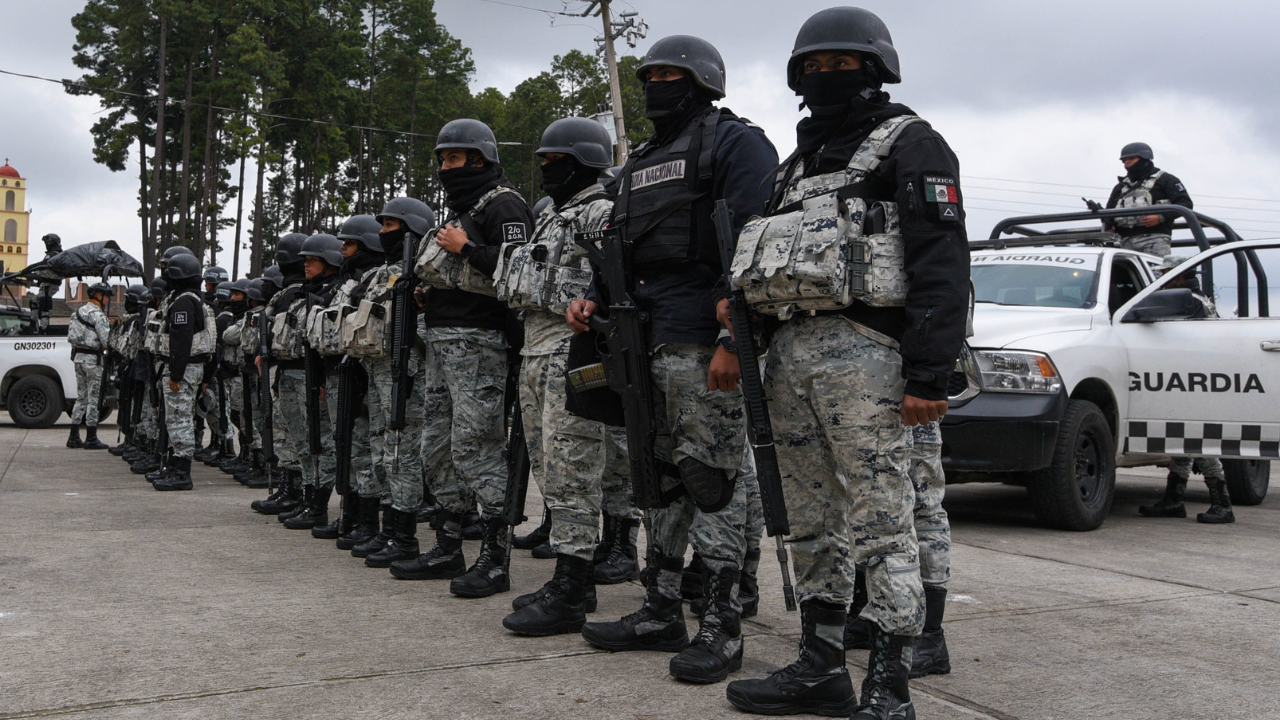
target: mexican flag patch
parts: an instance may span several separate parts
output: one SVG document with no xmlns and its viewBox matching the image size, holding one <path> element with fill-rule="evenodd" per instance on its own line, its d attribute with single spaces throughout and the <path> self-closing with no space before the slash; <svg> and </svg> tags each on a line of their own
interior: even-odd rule
<svg viewBox="0 0 1280 720">
<path fill-rule="evenodd" d="M 925 188 L 925 198 L 927 202 L 942 203 L 958 203 L 958 197 L 957 190 L 954 185 L 926 183 Z"/>
</svg>

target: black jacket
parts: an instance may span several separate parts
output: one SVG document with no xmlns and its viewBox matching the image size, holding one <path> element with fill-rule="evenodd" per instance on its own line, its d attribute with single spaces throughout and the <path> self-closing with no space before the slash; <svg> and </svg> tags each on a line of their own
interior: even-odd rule
<svg viewBox="0 0 1280 720">
<path fill-rule="evenodd" d="M 482 237 L 467 236 L 477 245 L 468 258 L 468 262 L 479 272 L 491 276 L 496 269 L 502 244 L 509 239 L 513 242 L 527 241 L 531 237 L 534 223 L 532 213 L 527 203 L 516 193 L 503 193 L 486 204 L 484 208 L 472 215 Z M 508 309 L 505 304 L 492 297 L 457 289 L 432 289 L 428 298 L 424 319 L 427 327 L 468 327 L 503 330 L 506 326 Z M 435 235 L 429 235 L 420 242 L 435 242 Z M 504 175 L 493 185 L 508 183 Z"/>
<path fill-rule="evenodd" d="M 188 364 L 192 361 L 191 350 L 195 333 L 203 331 L 205 319 L 203 302 L 190 293 L 182 292 L 170 303 L 168 314 L 169 360 L 168 367 L 170 380 L 181 382 Z"/>
<path fill-rule="evenodd" d="M 1194 207 L 1193 202 L 1181 181 L 1175 175 L 1165 172 L 1155 183 L 1151 191 L 1153 203 L 1164 201 L 1190 209 Z M 1158 225 L 1151 227 L 1115 227 L 1114 231 L 1123 237 L 1147 234 L 1159 234 L 1170 235 L 1177 218 L 1173 216 L 1162 216 L 1162 220 Z M 1106 208 L 1116 208 L 1124 190 L 1124 177 L 1114 188 L 1107 203 Z M 1152 164 L 1147 161 L 1147 166 L 1133 181 L 1138 184 L 1160 170 Z"/>
</svg>

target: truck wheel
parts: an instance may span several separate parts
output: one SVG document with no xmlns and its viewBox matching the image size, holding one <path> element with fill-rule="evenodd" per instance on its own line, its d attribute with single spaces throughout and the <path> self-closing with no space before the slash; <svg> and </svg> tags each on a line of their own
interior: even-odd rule
<svg viewBox="0 0 1280 720">
<path fill-rule="evenodd" d="M 28 375 L 15 382 L 9 392 L 6 403 L 8 411 L 17 426 L 29 429 L 51 427 L 61 415 L 64 402 L 61 389 L 55 380 L 42 375 Z"/>
<path fill-rule="evenodd" d="M 1060 424 L 1053 457 L 1049 467 L 1033 473 L 1028 484 L 1028 491 L 1036 517 L 1050 527 L 1074 531 L 1087 531 L 1098 528 L 1107 517 L 1114 496 L 1115 476 L 1115 459 L 1114 442 L 1111 430 L 1101 410 L 1090 401 L 1070 400 Z"/>
<path fill-rule="evenodd" d="M 1230 499 L 1235 505 L 1252 506 L 1261 504 L 1265 498 L 1269 486 L 1270 460 L 1222 460 Z"/>
</svg>

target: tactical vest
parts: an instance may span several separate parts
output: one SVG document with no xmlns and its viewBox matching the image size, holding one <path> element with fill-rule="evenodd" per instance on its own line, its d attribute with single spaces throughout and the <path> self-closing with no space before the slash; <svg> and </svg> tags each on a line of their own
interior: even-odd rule
<svg viewBox="0 0 1280 720">
<path fill-rule="evenodd" d="M 1159 178 L 1164 175 L 1164 171 L 1159 170 L 1137 183 L 1126 176 L 1119 179 L 1122 190 L 1116 206 L 1120 208 L 1146 207 L 1156 204 L 1168 204 L 1169 200 L 1163 200 L 1158 203 L 1154 200 L 1152 192 Z M 1115 218 L 1115 226 L 1129 228 L 1137 228 L 1141 226 L 1141 216 Z"/>
<path fill-rule="evenodd" d="M 514 189 L 501 185 L 495 187 L 483 195 L 470 210 L 464 213 L 452 213 L 439 228 L 429 233 L 422 243 L 413 269 L 415 273 L 428 287 L 463 290 L 492 297 L 496 295 L 492 278 L 477 270 L 461 255 L 449 252 L 434 241 L 437 232 L 446 225 L 457 223 L 477 245 L 484 244 L 484 233 L 474 219 L 474 214 L 478 213 L 490 202 L 504 193 L 516 193 Z"/>
<path fill-rule="evenodd" d="M 258 354 L 261 347 L 259 326 L 262 318 L 262 308 L 250 308 L 241 320 L 241 327 L 240 344 L 244 367 L 253 366 L 253 360 Z"/>
<path fill-rule="evenodd" d="M 363 296 L 353 311 L 348 310 L 342 318 L 340 344 L 346 354 L 357 357 L 381 358 L 389 356 L 391 335 L 387 327 L 391 317 L 392 295 L 391 289 L 400 276 L 400 262 L 371 269 L 362 277 L 361 284 L 367 285 Z"/>
<path fill-rule="evenodd" d="M 753 309 L 785 319 L 797 311 L 842 310 L 857 300 L 874 307 L 897 307 L 904 306 L 908 283 L 904 268 L 904 242 L 900 231 L 897 202 L 866 197 L 873 194 L 864 183 L 886 157 L 902 131 L 913 123 L 926 123 L 920 117 L 905 115 L 886 120 L 866 137 L 844 170 L 805 178 L 799 162 L 782 182 L 780 207 L 767 217 L 751 219 L 741 230 L 731 268 L 734 286 L 742 288 Z"/>
<path fill-rule="evenodd" d="M 222 341 L 223 347 L 221 361 L 231 366 L 239 368 L 243 366 L 243 358 L 241 346 L 245 320 L 243 315 L 232 320 L 222 334 Z"/>
<path fill-rule="evenodd" d="M 148 310 L 146 316 L 143 347 L 154 355 L 161 355 L 160 349 L 162 344 L 163 330 L 161 318 L 170 301 L 168 295 L 162 297 L 155 309 Z M 163 355 L 167 356 L 167 344 Z"/>
<path fill-rule="evenodd" d="M 633 243 L 633 263 L 637 267 L 696 260 L 700 244 L 697 239 L 715 233 L 710 221 L 711 210 L 709 201 L 714 171 L 712 156 L 718 124 L 724 120 L 737 118 L 729 110 L 717 108 L 689 124 L 668 144 L 659 147 L 644 143 L 635 150 L 620 173 L 621 180 L 613 214 L 613 226 L 622 228 L 626 239 Z"/>
<path fill-rule="evenodd" d="M 271 322 L 271 349 L 272 357 L 281 360 L 296 360 L 302 358 L 306 352 L 305 337 L 305 327 L 307 310 L 306 305 L 307 290 L 299 284 L 286 289 L 282 292 L 294 291 L 294 298 L 283 311 L 273 314 Z"/>
<path fill-rule="evenodd" d="M 86 303 L 78 309 L 72 316 L 68 328 L 68 341 L 75 349 L 90 352 L 99 352 L 104 349 L 96 328 L 96 319 L 93 311 L 96 310 L 101 313 L 100 309 L 90 303 Z"/>
<path fill-rule="evenodd" d="M 175 302 L 178 297 L 189 296 L 197 300 L 197 305 L 204 318 L 204 329 L 193 333 L 190 356 L 194 358 L 211 355 L 216 350 L 216 319 L 211 308 L 205 304 L 199 294 L 192 291 L 186 291 L 173 298 Z M 171 358 L 170 341 L 172 302 L 162 303 L 162 308 L 157 315 L 156 321 L 160 327 L 156 352 L 162 357 Z"/>
<path fill-rule="evenodd" d="M 593 273 L 583 251 L 574 241 L 574 233 L 581 230 L 582 223 L 607 219 L 610 208 L 606 195 L 602 192 L 585 197 L 579 202 L 561 210 L 548 206 L 541 214 L 532 238 L 528 243 L 503 245 L 495 275 L 494 284 L 498 299 L 516 310 L 540 310 L 563 316 L 572 300 L 586 298 Z"/>
<path fill-rule="evenodd" d="M 306 320 L 306 339 L 310 346 L 320 354 L 326 356 L 334 356 L 346 354 L 341 337 L 343 322 L 347 313 L 355 309 L 349 304 L 352 293 L 360 282 L 353 278 L 346 280 L 336 289 L 331 303 L 327 306 L 313 305 Z"/>
</svg>

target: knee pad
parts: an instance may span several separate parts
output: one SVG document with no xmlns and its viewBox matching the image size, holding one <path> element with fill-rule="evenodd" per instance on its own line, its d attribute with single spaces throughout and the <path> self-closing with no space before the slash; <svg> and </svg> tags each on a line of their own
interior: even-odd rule
<svg viewBox="0 0 1280 720">
<path fill-rule="evenodd" d="M 680 460 L 677 465 L 682 485 L 694 501 L 699 510 L 705 513 L 713 513 L 725 508 L 732 499 L 736 477 L 731 477 L 723 470 L 711 467 L 693 458 L 687 457 Z"/>
</svg>

